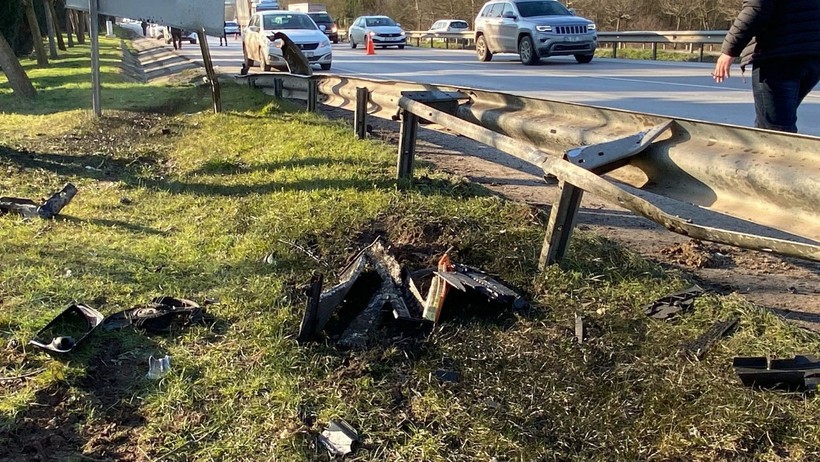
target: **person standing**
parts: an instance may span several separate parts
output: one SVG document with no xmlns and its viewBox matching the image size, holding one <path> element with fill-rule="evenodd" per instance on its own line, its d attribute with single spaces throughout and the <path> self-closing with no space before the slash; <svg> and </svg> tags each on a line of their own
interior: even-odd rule
<svg viewBox="0 0 820 462">
<path fill-rule="evenodd" d="M 223 22 L 223 27 L 222 34 L 220 38 L 220 46 L 222 46 L 224 41 L 224 46 L 227 46 L 228 44 L 225 27 L 226 29 L 227 23 L 228 22 Z"/>
<path fill-rule="evenodd" d="M 797 107 L 820 80 L 820 5 L 820 0 L 743 0 L 741 10 L 724 40 L 713 74 L 714 79 L 718 84 L 730 77 L 730 68 L 735 58 L 740 57 L 741 71 L 748 65 L 752 64 L 752 88 L 755 104 L 755 127 L 788 132 L 797 132 Z"/>
<path fill-rule="evenodd" d="M 142 20 L 141 23 L 141 27 L 143 32 L 143 36 L 147 36 L 147 32 L 148 24 L 145 20 Z"/>
<path fill-rule="evenodd" d="M 171 27 L 171 36 L 173 44 L 175 50 L 182 48 L 182 30 L 175 27 Z"/>
</svg>

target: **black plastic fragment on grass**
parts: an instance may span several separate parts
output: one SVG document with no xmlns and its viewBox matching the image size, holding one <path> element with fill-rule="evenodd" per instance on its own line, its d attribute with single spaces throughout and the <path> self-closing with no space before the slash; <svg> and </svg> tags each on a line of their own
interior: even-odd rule
<svg viewBox="0 0 820 462">
<path fill-rule="evenodd" d="M 652 318 L 662 320 L 669 320 L 680 314 L 690 311 L 693 307 L 695 298 L 705 293 L 705 290 L 697 285 L 693 286 L 683 291 L 674 293 L 656 300 L 645 307 L 644 311 L 646 315 Z"/>
</svg>

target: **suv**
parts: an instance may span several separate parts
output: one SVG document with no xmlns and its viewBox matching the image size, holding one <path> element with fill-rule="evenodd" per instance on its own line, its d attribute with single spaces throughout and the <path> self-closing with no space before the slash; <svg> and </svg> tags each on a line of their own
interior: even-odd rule
<svg viewBox="0 0 820 462">
<path fill-rule="evenodd" d="M 332 17 L 325 11 L 319 12 L 309 12 L 308 15 L 312 18 L 319 28 L 319 29 L 323 31 L 334 44 L 339 42 L 338 28 Z"/>
<path fill-rule="evenodd" d="M 556 0 L 493 0 L 484 4 L 475 21 L 475 43 L 477 56 L 480 61 L 490 61 L 494 53 L 519 53 L 521 62 L 526 65 L 536 64 L 543 57 L 573 55 L 579 63 L 590 63 L 597 45 L 596 25 L 592 21 L 577 16 Z"/>
</svg>

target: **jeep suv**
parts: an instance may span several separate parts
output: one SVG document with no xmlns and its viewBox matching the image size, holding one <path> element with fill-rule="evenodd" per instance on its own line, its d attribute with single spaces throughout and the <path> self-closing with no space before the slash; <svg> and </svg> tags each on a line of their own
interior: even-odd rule
<svg viewBox="0 0 820 462">
<path fill-rule="evenodd" d="M 517 53 L 524 65 L 534 65 L 542 58 L 553 56 L 562 56 L 573 55 L 579 63 L 590 63 L 597 45 L 596 25 L 592 21 L 577 16 L 556 0 L 491 0 L 484 5 L 475 21 L 475 43 L 477 56 L 480 61 L 490 61 L 494 53 Z"/>
</svg>

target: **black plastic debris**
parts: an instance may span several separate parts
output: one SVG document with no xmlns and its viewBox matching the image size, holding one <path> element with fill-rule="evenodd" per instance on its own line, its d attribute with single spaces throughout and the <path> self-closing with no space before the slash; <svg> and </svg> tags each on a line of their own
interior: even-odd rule
<svg viewBox="0 0 820 462">
<path fill-rule="evenodd" d="M 58 215 L 61 211 L 73 198 L 77 194 L 77 189 L 72 183 L 67 183 L 63 188 L 44 201 L 40 205 L 31 199 L 8 197 L 0 197 L 0 216 L 9 213 L 14 213 L 26 218 L 33 218 L 38 217 L 46 219 L 51 218 Z"/>
<path fill-rule="evenodd" d="M 442 383 L 448 382 L 449 383 L 455 383 L 459 382 L 461 377 L 459 373 L 455 371 L 443 370 L 436 370 L 434 373 L 435 378 Z"/>
<path fill-rule="evenodd" d="M 699 285 L 694 285 L 688 289 L 663 297 L 651 303 L 644 308 L 646 315 L 655 319 L 666 320 L 673 318 L 677 315 L 691 310 L 694 304 L 694 299 L 706 292 Z"/>
<path fill-rule="evenodd" d="M 729 335 L 735 328 L 739 322 L 739 318 L 735 317 L 725 320 L 718 321 L 713 324 L 696 339 L 690 342 L 684 344 L 682 350 L 684 354 L 700 361 L 711 348 L 722 338 Z"/>
<path fill-rule="evenodd" d="M 331 421 L 328 426 L 319 436 L 319 440 L 328 450 L 332 456 L 344 456 L 350 453 L 354 450 L 354 446 L 361 441 L 357 431 L 346 421 L 340 419 Z"/>
<path fill-rule="evenodd" d="M 82 304 L 74 304 L 64 310 L 45 326 L 35 334 L 35 338 L 29 341 L 29 344 L 57 353 L 68 353 L 81 342 L 99 325 L 103 322 L 103 315 L 94 309 Z"/>
<path fill-rule="evenodd" d="M 744 386 L 766 389 L 778 389 L 788 391 L 814 391 L 820 379 L 820 362 L 814 355 L 797 355 L 792 359 L 772 359 L 765 357 L 734 357 L 733 362 L 733 367 Z"/>
<path fill-rule="evenodd" d="M 107 330 L 120 329 L 127 326 L 131 326 L 154 333 L 162 333 L 170 331 L 175 326 L 182 328 L 203 322 L 205 310 L 195 301 L 164 296 L 154 298 L 149 304 L 115 313 L 106 318 L 102 327 Z"/>
</svg>

